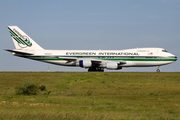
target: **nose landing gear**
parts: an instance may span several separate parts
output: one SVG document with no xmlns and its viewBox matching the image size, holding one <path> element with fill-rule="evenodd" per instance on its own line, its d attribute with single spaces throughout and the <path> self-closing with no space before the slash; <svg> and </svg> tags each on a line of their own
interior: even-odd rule
<svg viewBox="0 0 180 120">
<path fill-rule="evenodd" d="M 160 72 L 160 67 L 162 66 L 158 66 L 157 70 L 155 71 Z"/>
</svg>

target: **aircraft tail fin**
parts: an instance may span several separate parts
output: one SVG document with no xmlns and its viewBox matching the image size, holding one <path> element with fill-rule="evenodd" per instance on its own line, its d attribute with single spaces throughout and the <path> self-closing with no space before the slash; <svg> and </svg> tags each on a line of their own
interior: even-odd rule
<svg viewBox="0 0 180 120">
<path fill-rule="evenodd" d="M 43 50 L 44 49 L 40 46 L 25 33 L 18 27 L 16 26 L 8 26 L 9 31 L 13 41 L 16 49 L 39 49 Z"/>
</svg>

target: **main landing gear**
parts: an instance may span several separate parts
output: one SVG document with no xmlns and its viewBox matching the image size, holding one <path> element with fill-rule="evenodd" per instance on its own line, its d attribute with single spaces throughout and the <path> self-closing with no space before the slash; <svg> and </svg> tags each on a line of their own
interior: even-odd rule
<svg viewBox="0 0 180 120">
<path fill-rule="evenodd" d="M 103 68 L 95 67 L 90 67 L 88 70 L 88 72 L 104 72 L 104 69 Z"/>
<path fill-rule="evenodd" d="M 158 66 L 158 69 L 155 71 L 160 72 L 160 67 L 162 66 Z"/>
</svg>

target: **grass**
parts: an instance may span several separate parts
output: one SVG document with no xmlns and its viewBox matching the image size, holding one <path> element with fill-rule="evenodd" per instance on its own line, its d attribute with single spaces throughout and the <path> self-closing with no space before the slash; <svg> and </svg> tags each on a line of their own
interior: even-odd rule
<svg viewBox="0 0 180 120">
<path fill-rule="evenodd" d="M 69 120 L 73 119 L 74 120 L 84 119 L 89 120 L 130 119 L 174 119 L 180 119 L 180 73 L 146 73 L 136 72 L 132 73 L 124 72 L 111 72 L 97 73 L 89 72 L 91 73 L 81 72 L 0 72 L 0 119 L 4 120 L 11 119 L 25 119 L 29 120 L 33 119 L 38 120 L 56 120 L 58 119 Z M 15 95 L 15 87 L 24 81 L 30 81 L 45 85 L 47 89 L 51 91 L 50 95 L 37 94 L 39 95 Z"/>
</svg>

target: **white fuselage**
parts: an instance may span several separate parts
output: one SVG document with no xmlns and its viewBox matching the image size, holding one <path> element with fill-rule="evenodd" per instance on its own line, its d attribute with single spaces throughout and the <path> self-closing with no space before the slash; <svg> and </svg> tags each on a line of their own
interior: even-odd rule
<svg viewBox="0 0 180 120">
<path fill-rule="evenodd" d="M 135 49 L 117 50 L 32 50 L 34 51 L 29 50 L 23 51 L 25 52 L 29 52 L 35 54 L 28 58 L 41 61 L 59 65 L 72 66 L 78 66 L 78 64 L 76 64 L 79 60 L 90 59 L 95 59 L 102 60 L 104 61 L 100 64 L 106 64 L 107 61 L 126 61 L 126 64 L 122 64 L 119 66 L 124 67 L 140 67 L 155 66 L 159 66 L 171 63 L 177 60 L 177 57 L 176 57 L 172 54 L 165 51 L 164 49 L 160 48 L 139 48 Z M 76 62 L 72 61 L 69 61 L 61 59 L 59 58 L 67 58 L 73 58 L 77 59 Z"/>
</svg>

